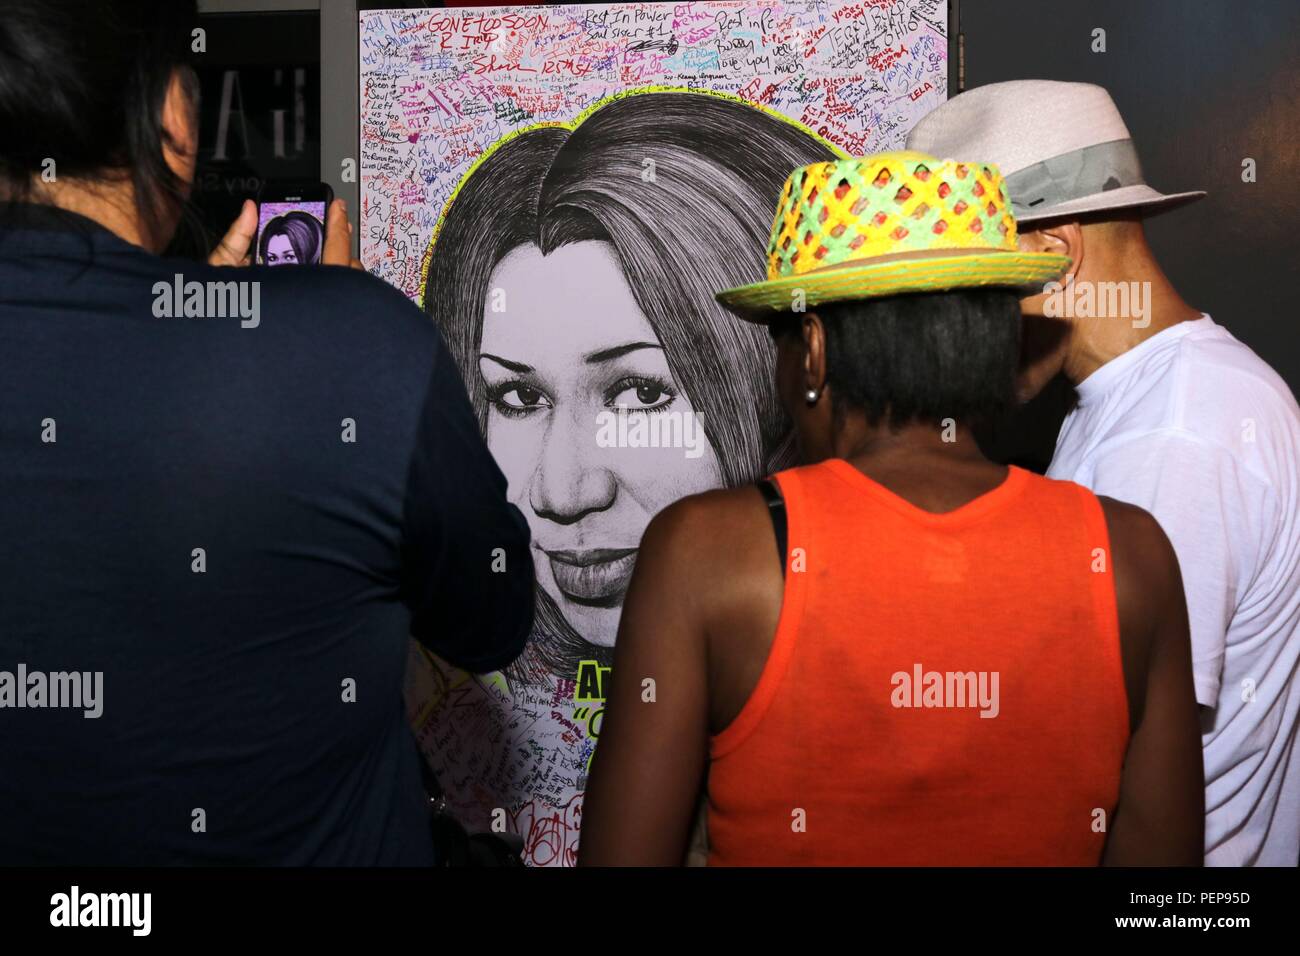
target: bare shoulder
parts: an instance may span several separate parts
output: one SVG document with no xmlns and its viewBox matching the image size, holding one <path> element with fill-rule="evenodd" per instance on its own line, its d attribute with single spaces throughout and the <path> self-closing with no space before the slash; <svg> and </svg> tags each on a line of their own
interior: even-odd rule
<svg viewBox="0 0 1300 956">
<path fill-rule="evenodd" d="M 732 489 L 721 489 L 690 495 L 661 510 L 648 525 L 641 548 L 669 549 L 717 560 L 733 553 L 741 542 L 736 538 L 761 527 L 765 520 L 766 506 L 760 493 L 752 485 Z"/>
<path fill-rule="evenodd" d="M 1177 556 L 1166 534 L 1154 516 L 1140 507 L 1103 496 L 1098 496 L 1106 521 L 1110 538 L 1116 597 L 1121 620 L 1130 624 L 1130 631 L 1146 632 L 1152 630 L 1162 617 L 1183 604 L 1183 587 Z"/>
<path fill-rule="evenodd" d="M 1104 513 L 1113 551 L 1118 562 L 1122 557 L 1125 564 L 1131 566 L 1131 571 L 1148 584 L 1154 584 L 1178 573 L 1178 561 L 1172 545 L 1156 518 L 1143 508 L 1111 498 L 1098 495 L 1098 499 Z"/>
<path fill-rule="evenodd" d="M 668 560 L 674 567 L 663 571 L 678 581 L 693 600 L 717 610 L 743 597 L 744 590 L 773 572 L 780 577 L 781 566 L 766 505 L 760 493 L 753 485 L 694 494 L 678 501 L 661 511 L 650 523 L 643 538 L 638 562 L 657 566 Z"/>
</svg>

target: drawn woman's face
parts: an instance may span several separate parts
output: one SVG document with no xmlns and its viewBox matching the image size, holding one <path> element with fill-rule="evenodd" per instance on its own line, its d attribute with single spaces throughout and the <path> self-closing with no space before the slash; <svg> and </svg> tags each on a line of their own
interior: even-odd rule
<svg viewBox="0 0 1300 956">
<path fill-rule="evenodd" d="M 298 264 L 297 255 L 287 235 L 275 235 L 268 240 L 265 260 L 265 264 L 269 266 L 294 265 Z"/>
<path fill-rule="evenodd" d="M 717 457 L 695 418 L 695 410 L 673 377 L 660 341 L 637 305 L 610 247 L 598 241 L 565 245 L 545 257 L 532 245 L 513 250 L 492 272 L 478 363 L 489 397 L 486 443 L 509 481 L 508 495 L 529 519 L 539 582 L 581 636 L 593 643 L 611 646 L 642 533 L 658 510 L 686 495 L 716 487 L 722 482 Z M 678 426 L 675 435 L 693 434 L 695 447 L 641 447 L 637 435 L 670 435 L 669 426 Z M 626 427 L 615 432 L 611 419 Z"/>
</svg>

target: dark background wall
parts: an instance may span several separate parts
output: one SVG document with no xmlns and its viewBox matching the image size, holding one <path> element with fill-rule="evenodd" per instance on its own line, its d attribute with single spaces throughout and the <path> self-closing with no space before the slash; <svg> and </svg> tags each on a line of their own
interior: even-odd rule
<svg viewBox="0 0 1300 956">
<path fill-rule="evenodd" d="M 1162 192 L 1207 189 L 1208 198 L 1147 221 L 1149 239 L 1163 267 L 1183 296 L 1251 347 L 1286 379 L 1294 392 L 1300 391 L 1300 305 L 1295 298 L 1300 248 L 1294 234 L 1300 223 L 1300 1 L 1280 0 L 960 0 L 960 20 L 965 39 L 966 88 L 1012 79 L 1037 78 L 1098 83 L 1110 90 L 1136 142 L 1147 181 Z M 998 429 L 999 456 L 1040 464 L 1049 459 L 1068 390 L 1059 382 L 1011 428 Z M 1105 28 L 1107 53 L 1092 53 L 1092 31 Z M 1242 161 L 1255 159 L 1257 182 L 1242 183 Z"/>
</svg>

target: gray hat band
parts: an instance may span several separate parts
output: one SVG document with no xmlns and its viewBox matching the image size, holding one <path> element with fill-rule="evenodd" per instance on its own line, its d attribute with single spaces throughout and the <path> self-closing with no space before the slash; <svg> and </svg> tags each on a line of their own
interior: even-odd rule
<svg viewBox="0 0 1300 956">
<path fill-rule="evenodd" d="M 1137 153 L 1131 139 L 1122 139 L 1087 147 L 1059 155 L 1024 168 L 1004 178 L 1013 211 L 1018 215 L 1024 215 L 1074 200 L 1129 186 L 1140 185 L 1144 182 Z"/>
</svg>

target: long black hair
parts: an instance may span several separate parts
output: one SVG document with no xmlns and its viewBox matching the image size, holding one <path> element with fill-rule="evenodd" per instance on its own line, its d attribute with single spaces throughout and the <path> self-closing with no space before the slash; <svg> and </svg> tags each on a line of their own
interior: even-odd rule
<svg viewBox="0 0 1300 956">
<path fill-rule="evenodd" d="M 191 66 L 192 31 L 198 19 L 194 0 L 4 0 L 0 15 L 0 199 L 10 204 L 34 200 L 34 183 L 51 166 L 56 177 L 94 182 L 128 177 L 134 188 L 135 205 L 147 239 L 160 246 L 167 241 L 166 229 L 183 207 L 187 187 L 166 164 L 162 148 L 170 142 L 162 123 L 163 106 L 171 78 L 178 69 L 191 103 L 197 106 L 199 84 Z"/>
<path fill-rule="evenodd" d="M 773 389 L 774 351 L 762 327 L 736 320 L 715 301 L 714 292 L 762 278 L 772 215 L 788 174 L 799 166 L 836 158 L 832 150 L 809 133 L 746 103 L 705 94 L 650 92 L 616 98 L 595 109 L 573 130 L 545 126 L 524 132 L 500 146 L 468 176 L 448 210 L 430 254 L 422 305 L 442 329 L 485 428 L 488 402 L 478 363 L 484 306 L 493 269 L 510 251 L 530 243 L 546 254 L 568 243 L 597 239 L 611 244 L 637 303 L 661 341 L 674 379 L 681 383 L 718 458 L 724 484 L 736 487 L 790 461 L 789 425 Z M 583 640 L 539 587 L 535 641 L 507 676 L 536 681 L 545 671 L 572 678 L 581 659 L 609 662 L 613 649 Z"/>
</svg>

